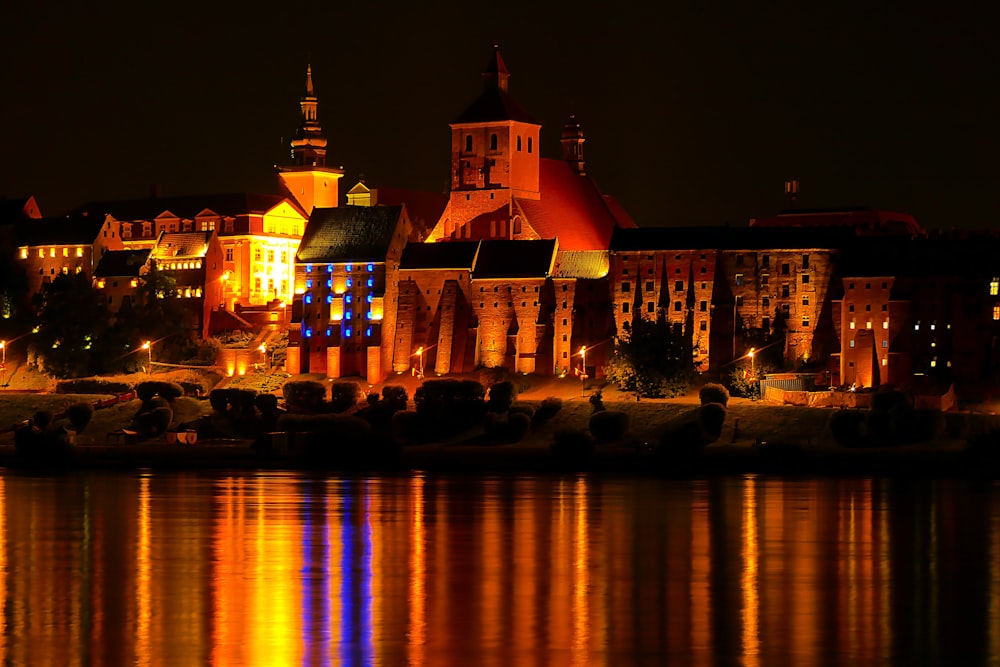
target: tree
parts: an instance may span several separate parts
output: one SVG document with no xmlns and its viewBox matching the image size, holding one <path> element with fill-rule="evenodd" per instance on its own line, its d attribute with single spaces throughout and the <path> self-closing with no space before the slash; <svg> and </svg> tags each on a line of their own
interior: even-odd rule
<svg viewBox="0 0 1000 667">
<path fill-rule="evenodd" d="M 94 354 L 95 341 L 101 339 L 109 328 L 110 316 L 101 294 L 93 287 L 89 278 L 83 273 L 58 275 L 51 283 L 44 285 L 42 291 L 33 298 L 37 314 L 37 331 L 33 344 L 37 357 L 41 360 L 46 372 L 57 377 L 79 377 L 93 373 L 95 359 L 99 359 L 99 355 Z"/>
<path fill-rule="evenodd" d="M 691 339 L 691 331 L 685 331 L 679 323 L 672 324 L 667 321 L 665 312 L 661 309 L 655 320 L 647 320 L 636 316 L 631 323 L 625 322 L 608 365 L 604 369 L 606 377 L 622 390 L 635 392 L 642 397 L 676 396 L 685 393 L 693 370 Z"/>
<path fill-rule="evenodd" d="M 130 307 L 120 310 L 114 326 L 118 339 L 134 349 L 145 340 L 156 341 L 156 358 L 181 361 L 194 356 L 196 349 L 195 333 L 193 329 L 193 314 L 185 305 L 179 295 L 175 280 L 169 275 L 157 269 L 155 263 L 140 280 Z"/>
</svg>

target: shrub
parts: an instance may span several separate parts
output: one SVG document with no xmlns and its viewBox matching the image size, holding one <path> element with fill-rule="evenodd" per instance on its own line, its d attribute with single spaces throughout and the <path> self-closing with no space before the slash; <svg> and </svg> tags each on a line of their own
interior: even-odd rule
<svg viewBox="0 0 1000 667">
<path fill-rule="evenodd" d="M 253 389 L 231 388 L 228 392 L 227 396 L 230 409 L 241 416 L 248 417 L 254 416 L 254 409 L 256 401 L 257 392 Z"/>
<path fill-rule="evenodd" d="M 209 395 L 209 401 L 211 406 L 216 413 L 223 414 L 227 413 L 229 402 L 229 389 L 213 389 Z"/>
<path fill-rule="evenodd" d="M 405 386 L 387 385 L 382 388 L 382 397 L 385 402 L 391 405 L 394 411 L 405 410 L 408 403 L 408 396 Z"/>
<path fill-rule="evenodd" d="M 589 429 L 597 442 L 610 442 L 619 439 L 627 432 L 628 426 L 628 415 L 620 411 L 611 411 L 605 410 L 598 412 L 594 412 L 591 417 L 589 423 Z"/>
<path fill-rule="evenodd" d="M 656 454 L 662 458 L 675 458 L 679 457 L 683 460 L 687 460 L 701 454 L 703 447 L 701 426 L 694 420 L 688 419 L 676 424 L 666 429 L 661 433 Z"/>
<path fill-rule="evenodd" d="M 342 413 L 356 406 L 361 398 L 361 391 L 359 385 L 354 382 L 334 382 L 331 386 L 331 393 L 330 404 L 331 410 L 335 413 Z"/>
<path fill-rule="evenodd" d="M 38 410 L 33 417 L 33 424 L 40 429 L 45 429 L 53 422 L 53 415 L 50 411 L 44 410 Z"/>
<path fill-rule="evenodd" d="M 487 411 L 494 413 L 505 413 L 510 409 L 517 397 L 518 392 L 513 382 L 508 380 L 491 385 L 489 392 L 489 399 L 487 403 Z"/>
<path fill-rule="evenodd" d="M 519 442 L 530 432 L 531 426 L 531 417 L 525 413 L 512 411 L 508 413 L 507 438 L 512 442 Z"/>
<path fill-rule="evenodd" d="M 391 431 L 394 438 L 404 442 L 415 442 L 427 440 L 427 430 L 424 425 L 424 421 L 419 414 L 413 411 L 398 411 L 393 414 L 391 418 Z"/>
<path fill-rule="evenodd" d="M 460 430 L 480 421 L 485 411 L 485 390 L 480 382 L 472 381 L 460 381 L 452 379 L 436 379 L 425 381 L 417 390 L 414 397 L 417 413 L 424 419 L 427 426 L 433 428 L 439 433 L 448 433 Z"/>
<path fill-rule="evenodd" d="M 832 437 L 838 444 L 846 446 L 861 446 L 865 444 L 863 440 L 862 427 L 865 420 L 865 413 L 857 410 L 839 410 L 830 415 L 829 426 Z"/>
<path fill-rule="evenodd" d="M 214 364 L 223 348 L 223 344 L 216 338 L 207 338 L 199 344 L 196 354 L 196 360 L 207 365 Z"/>
<path fill-rule="evenodd" d="M 727 411 L 725 406 L 720 403 L 707 403 L 698 408 L 697 417 L 698 422 L 701 432 L 701 438 L 702 444 L 709 444 L 719 439 L 725 420 Z"/>
<path fill-rule="evenodd" d="M 730 396 L 729 392 L 724 385 L 714 383 L 710 383 L 703 386 L 699 392 L 700 403 L 703 405 L 711 403 L 721 404 L 725 408 L 728 404 Z"/>
<path fill-rule="evenodd" d="M 322 382 L 307 380 L 285 382 L 282 388 L 282 394 L 289 408 L 318 413 L 326 396 L 326 385 Z"/>
<path fill-rule="evenodd" d="M 155 381 L 144 381 L 135 386 L 136 396 L 146 403 L 155 396 L 159 396 L 168 401 L 172 401 L 184 395 L 184 390 L 181 385 L 173 382 Z"/>
<path fill-rule="evenodd" d="M 204 394 L 205 390 L 205 386 L 201 382 L 182 381 L 178 383 L 182 389 L 185 396 L 200 396 Z"/>
<path fill-rule="evenodd" d="M 877 446 L 885 446 L 897 443 L 897 435 L 894 425 L 891 413 L 884 411 L 873 411 L 866 412 L 864 423 L 869 444 Z"/>
<path fill-rule="evenodd" d="M 589 399 L 590 404 L 594 413 L 606 410 L 603 400 L 602 392 L 598 390 L 591 395 Z"/>
<path fill-rule="evenodd" d="M 90 405 L 86 403 L 77 403 L 67 407 L 67 416 L 74 429 L 78 432 L 83 431 L 92 419 L 94 412 L 94 408 Z"/>
<path fill-rule="evenodd" d="M 254 406 L 264 415 L 273 414 L 277 412 L 278 408 L 278 398 L 273 394 L 266 393 L 262 394 L 257 394 L 254 399 Z"/>
<path fill-rule="evenodd" d="M 561 410 L 563 402 L 561 398 L 557 397 L 546 397 L 541 403 L 534 415 L 534 420 L 536 424 L 540 424 L 550 419 Z"/>
<path fill-rule="evenodd" d="M 907 422 L 906 434 L 910 442 L 916 442 L 938 438 L 945 434 L 946 426 L 946 421 L 944 413 L 940 409 L 928 408 L 914 409 Z"/>
<path fill-rule="evenodd" d="M 900 405 L 912 408 L 913 404 L 912 400 L 909 395 L 901 391 L 895 390 L 885 390 L 883 391 L 877 391 L 871 394 L 871 400 L 870 407 L 872 411 L 879 412 L 887 412 Z"/>
<path fill-rule="evenodd" d="M 134 420 L 134 424 L 137 430 L 145 436 L 150 437 L 164 433 L 169 428 L 173 415 L 172 410 L 168 407 L 159 407 L 149 411 L 141 412 L 137 414 Z"/>
<path fill-rule="evenodd" d="M 336 443 L 342 438 L 350 443 L 356 443 L 371 432 L 371 427 L 366 421 L 353 415 L 327 414 L 308 415 L 302 414 L 284 414 L 277 420 L 277 429 L 287 433 L 313 433 L 334 436 L 328 440 Z"/>
<path fill-rule="evenodd" d="M 530 405 L 521 404 L 517 404 L 510 407 L 507 413 L 511 415 L 516 414 L 523 414 L 527 416 L 529 420 L 533 418 L 535 411 Z"/>
<path fill-rule="evenodd" d="M 366 394 L 365 398 L 369 408 L 378 404 L 380 400 L 380 394 L 376 391 L 371 391 Z"/>
</svg>

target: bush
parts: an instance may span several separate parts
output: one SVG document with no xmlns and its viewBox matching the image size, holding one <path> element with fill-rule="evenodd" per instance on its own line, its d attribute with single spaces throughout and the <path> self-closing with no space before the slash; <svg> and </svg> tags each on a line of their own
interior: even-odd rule
<svg viewBox="0 0 1000 667">
<path fill-rule="evenodd" d="M 829 426 L 832 437 L 838 444 L 846 446 L 865 446 L 862 429 L 865 419 L 865 413 L 857 410 L 845 410 L 835 411 L 830 417 Z"/>
<path fill-rule="evenodd" d="M 334 443 L 342 438 L 353 443 L 358 441 L 371 432 L 371 427 L 366 421 L 353 415 L 327 414 L 308 415 L 302 414 L 284 414 L 277 420 L 277 428 L 281 431 L 288 433 L 314 433 L 337 437 L 328 439 Z"/>
<path fill-rule="evenodd" d="M 727 412 L 725 405 L 718 403 L 707 403 L 698 408 L 697 418 L 701 433 L 701 438 L 702 444 L 709 444 L 718 440 L 721 435 Z"/>
<path fill-rule="evenodd" d="M 201 382 L 182 381 L 178 383 L 182 389 L 185 396 L 202 396 L 205 392 L 205 387 Z"/>
<path fill-rule="evenodd" d="M 229 389 L 213 389 L 209 395 L 209 402 L 214 411 L 219 414 L 224 414 L 227 412 L 229 403 Z"/>
<path fill-rule="evenodd" d="M 512 442 L 519 442 L 530 432 L 531 426 L 531 417 L 525 413 L 512 411 L 508 413 L 508 423 L 507 438 Z"/>
<path fill-rule="evenodd" d="M 912 408 L 913 404 L 911 397 L 902 391 L 894 390 L 885 390 L 872 393 L 870 407 L 872 411 L 879 412 L 888 412 L 897 406 L 902 406 Z"/>
<path fill-rule="evenodd" d="M 276 395 L 266 393 L 264 394 L 257 394 L 254 399 L 254 404 L 258 411 L 263 415 L 273 414 L 277 412 L 278 408 L 278 400 Z"/>
<path fill-rule="evenodd" d="M 230 388 L 227 395 L 230 410 L 235 412 L 240 416 L 252 418 L 255 414 L 254 410 L 257 394 L 256 390 L 239 388 Z"/>
<path fill-rule="evenodd" d="M 405 386 L 387 385 L 382 388 L 382 399 L 396 411 L 401 410 L 406 410 L 409 398 Z"/>
<path fill-rule="evenodd" d="M 898 441 L 897 435 L 892 415 L 889 411 L 868 411 L 864 418 L 865 432 L 870 445 L 879 446 L 884 446 L 894 444 Z"/>
<path fill-rule="evenodd" d="M 658 457 L 670 460 L 680 459 L 684 462 L 701 455 L 703 448 L 703 438 L 701 426 L 693 418 L 676 424 L 664 430 L 661 434 L 659 440 L 659 445 L 656 451 Z"/>
<path fill-rule="evenodd" d="M 41 429 L 47 428 L 53 422 L 53 415 L 50 411 L 44 410 L 39 410 L 34 415 L 32 420 L 34 425 L 35 426 Z"/>
<path fill-rule="evenodd" d="M 522 404 L 515 404 L 517 405 L 512 405 L 508 411 L 508 414 L 522 414 L 526 415 L 531 420 L 534 416 L 535 411 L 530 405 Z"/>
<path fill-rule="evenodd" d="M 155 396 L 159 396 L 170 402 L 184 395 L 184 389 L 180 384 L 172 382 L 156 381 L 146 381 L 138 383 L 135 388 L 136 395 L 145 403 Z"/>
<path fill-rule="evenodd" d="M 132 390 L 131 385 L 125 382 L 114 382 L 102 379 L 94 378 L 81 378 L 83 379 L 64 380 L 57 383 L 56 388 L 56 393 L 69 394 L 117 394 L 126 393 Z"/>
<path fill-rule="evenodd" d="M 393 414 L 391 418 L 391 431 L 394 438 L 403 442 L 418 442 L 425 441 L 428 437 L 424 422 L 420 415 L 413 411 L 398 411 Z"/>
<path fill-rule="evenodd" d="M 223 348 L 223 344 L 217 338 L 207 338 L 199 344 L 196 354 L 196 360 L 207 365 L 215 364 L 216 361 Z"/>
<path fill-rule="evenodd" d="M 438 434 L 452 433 L 479 422 L 485 413 L 485 389 L 481 383 L 474 381 L 447 379 L 426 380 L 417 390 L 414 397 L 417 413 L 424 419 L 427 426 L 436 430 Z"/>
<path fill-rule="evenodd" d="M 77 403 L 67 407 L 67 416 L 74 429 L 78 432 L 83 431 L 92 419 L 94 412 L 94 408 L 90 405 L 86 403 Z"/>
<path fill-rule="evenodd" d="M 326 385 L 320 381 L 301 380 L 286 382 L 282 388 L 283 396 L 289 409 L 312 412 L 319 412 L 326 397 Z"/>
<path fill-rule="evenodd" d="M 627 432 L 628 426 L 628 416 L 625 412 L 604 410 L 599 412 L 594 412 L 591 417 L 589 423 L 589 429 L 596 441 L 601 443 L 614 441 L 620 438 Z"/>
<path fill-rule="evenodd" d="M 168 407 L 158 407 L 152 410 L 138 413 L 134 420 L 134 425 L 139 432 L 146 437 L 152 437 L 166 432 L 170 425 L 173 415 L 172 410 Z"/>
<path fill-rule="evenodd" d="M 916 442 L 935 439 L 944 435 L 946 428 L 946 421 L 944 413 L 940 409 L 928 408 L 920 408 L 912 411 L 908 420 L 905 432 L 908 441 Z"/>
<path fill-rule="evenodd" d="M 489 388 L 489 399 L 487 403 L 487 411 L 494 413 L 505 413 L 510 409 L 517 397 L 518 393 L 514 383 L 508 380 L 494 384 Z"/>
<path fill-rule="evenodd" d="M 535 424 L 541 424 L 550 419 L 561 410 L 563 402 L 561 398 L 557 397 L 546 397 L 541 403 L 539 407 L 535 412 L 534 417 Z"/>
<path fill-rule="evenodd" d="M 331 386 L 331 391 L 330 406 L 333 413 L 342 413 L 356 406 L 361 401 L 361 391 L 359 385 L 354 382 L 334 382 Z"/>
<path fill-rule="evenodd" d="M 729 392 L 724 385 L 714 383 L 710 383 L 703 386 L 699 392 L 700 403 L 703 405 L 711 403 L 721 404 L 725 408 L 728 404 L 730 396 Z"/>
<path fill-rule="evenodd" d="M 603 400 L 602 392 L 599 390 L 590 396 L 589 401 L 592 408 L 592 412 L 594 413 L 606 410 Z"/>
</svg>

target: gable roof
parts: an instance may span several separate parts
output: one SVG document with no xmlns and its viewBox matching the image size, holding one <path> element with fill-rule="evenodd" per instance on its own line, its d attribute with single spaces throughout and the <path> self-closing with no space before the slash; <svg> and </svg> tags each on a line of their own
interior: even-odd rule
<svg viewBox="0 0 1000 667">
<path fill-rule="evenodd" d="M 128 200 L 97 201 L 85 204 L 74 210 L 70 215 L 101 216 L 108 214 L 120 221 L 153 220 L 168 212 L 180 218 L 193 219 L 207 210 L 224 217 L 234 217 L 251 214 L 265 214 L 287 199 L 279 195 L 246 193 L 230 193 L 226 194 L 197 195 L 173 197 L 162 197 Z"/>
<path fill-rule="evenodd" d="M 472 270 L 475 264 L 480 245 L 480 241 L 454 241 L 438 243 L 409 243 L 404 249 L 400 262 L 400 269 L 465 269 Z"/>
<path fill-rule="evenodd" d="M 99 261 L 94 271 L 94 277 L 138 277 L 141 269 L 146 263 L 151 253 L 151 249 L 142 249 L 140 250 L 114 250 L 105 252 Z"/>
<path fill-rule="evenodd" d="M 555 260 L 556 240 L 485 240 L 480 243 L 479 253 L 473 273 L 473 279 L 496 278 L 522 278 L 549 277 Z"/>
<path fill-rule="evenodd" d="M 156 260 L 171 259 L 179 259 L 202 258 L 206 256 L 214 231 L 193 231 L 191 232 L 161 232 L 156 244 L 152 250 L 151 256 Z"/>
<path fill-rule="evenodd" d="M 592 279 L 601 278 L 607 275 L 609 271 L 609 253 L 603 250 L 597 251 L 564 251 L 560 250 L 557 254 L 555 266 L 552 273 L 553 277 L 562 278 L 581 278 Z"/>
<path fill-rule="evenodd" d="M 512 121 L 541 125 L 538 121 L 519 104 L 505 91 L 493 86 L 487 86 L 481 95 L 453 121 L 452 125 L 487 122 Z"/>
<path fill-rule="evenodd" d="M 83 215 L 63 218 L 48 218 L 33 220 L 28 223 L 18 225 L 15 230 L 15 242 L 17 246 L 64 245 L 89 245 L 94 244 L 106 220 L 105 216 L 88 217 Z"/>
<path fill-rule="evenodd" d="M 520 209 L 528 223 L 541 237 L 549 239 L 558 237 L 560 249 L 570 251 L 607 250 L 613 230 L 620 227 L 634 227 L 634 222 L 626 216 L 616 217 L 591 178 L 577 173 L 563 160 L 539 159 L 539 182 L 540 198 L 536 200 L 516 198 L 514 203 Z"/>
<path fill-rule="evenodd" d="M 25 198 L 11 199 L 0 199 L 0 225 L 7 224 L 12 224 L 30 219 L 40 219 L 42 216 L 33 195 Z"/>
<path fill-rule="evenodd" d="M 317 208 L 313 210 L 305 229 L 296 257 L 297 263 L 316 263 L 358 261 L 385 261 L 392 241 L 403 212 L 403 206 L 380 206 L 376 207 L 345 206 L 336 208 Z"/>
</svg>

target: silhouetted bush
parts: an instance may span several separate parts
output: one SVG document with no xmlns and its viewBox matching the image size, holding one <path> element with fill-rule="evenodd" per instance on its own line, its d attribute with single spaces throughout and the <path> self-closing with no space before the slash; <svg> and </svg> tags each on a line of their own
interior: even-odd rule
<svg viewBox="0 0 1000 667">
<path fill-rule="evenodd" d="M 159 396 L 169 402 L 184 395 L 184 390 L 180 384 L 172 382 L 156 381 L 144 381 L 136 385 L 135 390 L 137 397 L 146 402 L 155 396 Z"/>
<path fill-rule="evenodd" d="M 534 422 L 536 425 L 541 424 L 550 419 L 561 410 L 563 403 L 562 399 L 558 397 L 546 397 L 541 403 L 534 415 Z"/>
<path fill-rule="evenodd" d="M 533 419 L 535 411 L 530 405 L 522 404 L 516 404 L 512 405 L 508 411 L 509 414 L 524 414 L 528 416 L 529 420 Z"/>
<path fill-rule="evenodd" d="M 256 390 L 240 388 L 230 388 L 227 395 L 230 412 L 233 412 L 237 418 L 251 419 L 255 416 Z"/>
<path fill-rule="evenodd" d="M 142 412 L 136 415 L 133 422 L 137 431 L 146 437 L 151 437 L 164 433 L 169 428 L 173 415 L 172 410 L 168 407 L 159 407 L 150 411 Z"/>
<path fill-rule="evenodd" d="M 701 440 L 703 444 L 709 444 L 718 440 L 721 435 L 727 412 L 725 405 L 718 403 L 708 403 L 702 405 L 698 410 L 697 416 L 699 425 L 701 430 Z"/>
<path fill-rule="evenodd" d="M 382 391 L 382 399 L 393 408 L 393 411 L 406 410 L 409 398 L 405 387 L 394 385 L 384 385 Z"/>
<path fill-rule="evenodd" d="M 489 392 L 489 398 L 487 402 L 487 411 L 494 413 L 505 413 L 510 409 L 517 397 L 517 390 L 513 382 L 508 380 L 491 385 Z"/>
<path fill-rule="evenodd" d="M 592 412 L 594 413 L 606 410 L 605 403 L 604 405 L 602 392 L 599 390 L 593 393 L 589 398 L 589 402 L 592 408 Z"/>
<path fill-rule="evenodd" d="M 508 424 L 507 439 L 512 442 L 519 442 L 531 431 L 531 417 L 525 413 L 510 411 L 508 414 Z"/>
<path fill-rule="evenodd" d="M 853 447 L 865 446 L 863 427 L 865 420 L 865 413 L 858 410 L 839 410 L 832 413 L 829 422 L 829 426 L 832 437 L 838 444 Z"/>
<path fill-rule="evenodd" d="M 265 393 L 255 395 L 254 402 L 255 406 L 263 415 L 276 413 L 278 408 L 278 398 L 273 394 Z"/>
<path fill-rule="evenodd" d="M 220 388 L 218 389 L 213 389 L 209 395 L 209 402 L 214 411 L 219 414 L 224 414 L 228 411 L 229 401 L 229 389 Z"/>
<path fill-rule="evenodd" d="M 888 412 L 896 406 L 902 406 L 909 408 L 913 408 L 913 402 L 910 396 L 902 391 L 894 390 L 883 390 L 872 393 L 870 407 L 873 412 Z"/>
<path fill-rule="evenodd" d="M 661 432 L 656 453 L 657 457 L 668 462 L 688 462 L 701 455 L 704 448 L 701 426 L 693 419 L 687 419 L 674 424 Z"/>
<path fill-rule="evenodd" d="M 446 434 L 455 432 L 480 422 L 485 412 L 485 390 L 481 383 L 474 381 L 447 379 L 426 380 L 417 390 L 414 397 L 417 412 L 425 421 L 427 428 L 435 430 L 437 434 Z"/>
<path fill-rule="evenodd" d="M 361 401 L 361 391 L 359 385 L 354 382 L 334 382 L 331 386 L 330 408 L 333 413 L 342 413 L 356 406 Z"/>
<path fill-rule="evenodd" d="M 32 420 L 34 425 L 40 429 L 44 429 L 50 426 L 53 420 L 53 414 L 47 410 L 38 410 L 34 415 Z"/>
<path fill-rule="evenodd" d="M 282 388 L 282 393 L 287 405 L 290 410 L 313 412 L 319 412 L 326 397 L 326 385 L 322 382 L 307 380 L 285 382 Z"/>
<path fill-rule="evenodd" d="M 399 441 L 413 443 L 426 441 L 428 437 L 427 431 L 424 420 L 419 414 L 413 411 L 396 411 L 391 418 L 391 430 L 393 437 Z"/>
<path fill-rule="evenodd" d="M 205 393 L 206 389 L 205 385 L 199 382 L 186 381 L 182 381 L 178 383 L 182 389 L 185 396 L 201 396 Z"/>
<path fill-rule="evenodd" d="M 897 442 L 896 432 L 894 428 L 894 423 L 890 411 L 868 411 L 865 417 L 864 427 L 869 445 L 878 446 L 888 446 Z"/>
<path fill-rule="evenodd" d="M 699 391 L 699 398 L 702 405 L 713 403 L 718 403 L 725 407 L 728 405 L 728 401 L 730 397 L 729 391 L 722 384 L 710 383 L 703 386 Z"/>
<path fill-rule="evenodd" d="M 589 423 L 589 429 L 598 443 L 610 442 L 619 439 L 627 432 L 628 426 L 628 416 L 625 412 L 604 410 L 605 411 L 595 412 L 591 415 Z"/>
<path fill-rule="evenodd" d="M 946 421 L 944 413 L 940 409 L 930 408 L 920 408 L 912 411 L 907 423 L 908 427 L 906 433 L 910 442 L 917 442 L 935 439 L 944 435 L 946 430 Z"/>
<path fill-rule="evenodd" d="M 83 431 L 90 422 L 94 414 L 94 409 L 90 404 L 84 403 L 76 403 L 67 407 L 67 416 L 75 431 L 79 432 Z"/>
</svg>

